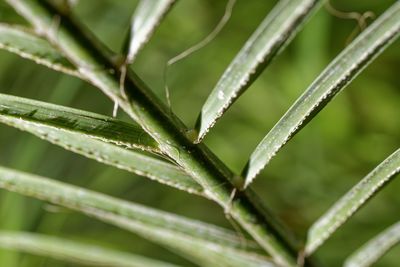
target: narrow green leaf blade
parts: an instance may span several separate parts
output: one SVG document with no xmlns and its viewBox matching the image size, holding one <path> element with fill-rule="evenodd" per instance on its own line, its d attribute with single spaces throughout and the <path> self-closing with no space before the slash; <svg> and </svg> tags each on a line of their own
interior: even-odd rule
<svg viewBox="0 0 400 267">
<path fill-rule="evenodd" d="M 252 83 L 257 77 L 267 66 L 278 53 L 291 39 L 301 27 L 303 23 L 314 11 L 318 9 L 320 1 L 316 0 L 280 0 L 274 9 L 267 16 L 243 47 L 225 71 L 203 106 L 197 122 L 196 127 L 199 133 L 197 142 L 201 141 L 209 130 L 223 114 L 234 102 Z"/>
<path fill-rule="evenodd" d="M 0 94 L 0 122 L 33 134 L 41 138 L 66 149 L 96 160 L 152 179 L 157 181 L 191 193 L 202 194 L 203 190 L 193 179 L 178 168 L 171 164 L 131 149 L 136 148 L 152 152 L 158 152 L 157 145 L 151 137 L 138 127 L 109 117 L 84 111 L 13 96 Z"/>
<path fill-rule="evenodd" d="M 2 23 L 0 23 L 0 48 L 30 60 L 33 60 L 34 62 L 64 73 L 82 78 L 80 74 L 75 68 L 58 50 L 51 46 L 48 41 L 40 37 L 34 31 L 21 27 L 13 26 Z"/>
<path fill-rule="evenodd" d="M 32 197 L 75 210 L 130 231 L 170 248 L 175 252 L 183 253 L 193 260 L 209 266 L 273 266 L 269 260 L 256 252 L 257 248 L 254 242 L 244 240 L 227 230 L 211 225 L 172 214 L 118 199 L 102 194 L 42 177 L 20 172 L 6 168 L 0 166 L 0 187 L 20 194 Z"/>
<path fill-rule="evenodd" d="M 359 249 L 350 256 L 344 263 L 344 267 L 367 267 L 371 266 L 376 262 L 386 253 L 393 247 L 400 242 L 400 222 L 396 223 L 369 241 Z"/>
<path fill-rule="evenodd" d="M 171 267 L 176 265 L 158 261 L 129 253 L 113 250 L 69 240 L 38 234 L 19 232 L 10 232 L 0 231 L 0 247 L 3 249 L 20 251 L 61 260 L 68 262 L 93 266 L 109 266 L 132 267 L 141 267 L 145 266 L 154 267 Z"/>
<path fill-rule="evenodd" d="M 386 184 L 394 178 L 400 171 L 400 148 L 386 159 L 364 178 L 348 192 L 311 226 L 308 232 L 308 236 L 305 251 L 307 255 L 311 254 L 343 224 L 371 198 Z"/>
<path fill-rule="evenodd" d="M 290 139 L 294 135 L 312 119 L 327 103 L 349 83 L 392 42 L 399 36 L 400 30 L 400 2 L 396 1 L 393 5 L 362 33 L 347 47 L 336 58 L 298 99 L 280 120 L 259 144 L 251 156 L 247 164 L 242 173 L 245 178 L 245 187 L 251 183 L 256 176 L 269 162 L 275 155 Z"/>
<path fill-rule="evenodd" d="M 0 94 L 0 115 L 6 117 L 18 118 L 18 124 L 27 121 L 32 123 L 36 123 L 59 129 L 67 129 L 85 135 L 90 138 L 117 145 L 126 148 L 136 148 L 151 152 L 159 152 L 157 143 L 137 125 L 131 124 L 106 116 L 71 108 L 25 98 L 8 95 L 4 94 Z"/>
<path fill-rule="evenodd" d="M 129 48 L 127 58 L 127 63 L 132 64 L 141 48 L 145 45 L 161 21 L 168 12 L 172 7 L 175 1 L 176 0 L 159 0 L 155 1 L 151 0 L 141 0 L 138 5 L 133 16 L 132 16 Z"/>
</svg>

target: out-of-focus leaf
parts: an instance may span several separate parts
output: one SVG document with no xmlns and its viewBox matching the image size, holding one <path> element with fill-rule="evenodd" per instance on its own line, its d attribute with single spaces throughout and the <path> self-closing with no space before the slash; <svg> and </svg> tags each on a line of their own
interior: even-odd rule
<svg viewBox="0 0 400 267">
<path fill-rule="evenodd" d="M 176 0 L 140 0 L 132 18 L 130 32 L 130 37 L 128 49 L 127 60 L 129 64 L 133 63 L 137 55 L 140 50 L 145 44 L 149 39 L 163 18 L 171 8 Z"/>
<path fill-rule="evenodd" d="M 0 247 L 3 249 L 20 251 L 42 256 L 49 257 L 73 263 L 95 266 L 109 266 L 132 267 L 140 267 L 144 266 L 155 267 L 171 267 L 176 265 L 171 264 L 154 260 L 137 255 L 113 250 L 101 247 L 85 244 L 81 242 L 72 241 L 61 238 L 52 237 L 44 235 L 19 232 L 8 232 L 0 231 Z"/>
<path fill-rule="evenodd" d="M 399 36 L 400 30 L 400 2 L 396 1 L 393 5 L 362 33 L 347 47 L 336 58 L 298 99 L 293 105 L 273 128 L 263 139 L 252 154 L 247 164 L 242 173 L 245 178 L 245 187 L 251 183 L 256 176 L 269 162 L 276 154 L 290 139 L 294 135 L 312 119 L 326 104 L 350 82 L 375 58 L 391 43 Z"/>
<path fill-rule="evenodd" d="M 84 111 L 8 95 L 0 94 L 0 122 L 4 123 L 31 133 L 43 139 L 67 149 L 104 163 L 138 174 L 191 193 L 202 194 L 203 190 L 192 178 L 173 165 L 146 154 L 126 148 L 137 148 L 152 152 L 158 151 L 156 142 L 137 126 L 130 124 L 105 116 Z"/>
<path fill-rule="evenodd" d="M 40 37 L 34 31 L 20 27 L 0 23 L 0 49 L 3 49 L 27 59 L 33 60 L 34 62 L 64 73 L 82 78 L 80 74 L 70 62 L 56 49 L 46 40 Z"/>
<path fill-rule="evenodd" d="M 350 256 L 344 263 L 344 267 L 367 267 L 371 266 L 376 262 L 386 253 L 393 247 L 400 242 L 400 222 L 396 223 L 369 241 L 359 249 Z"/>
<path fill-rule="evenodd" d="M 309 231 L 305 251 L 307 255 L 311 254 L 343 224 L 357 211 L 386 184 L 400 172 L 400 148 L 378 166 L 347 193 L 337 202 L 322 216 L 313 224 Z"/>
<path fill-rule="evenodd" d="M 197 122 L 196 127 L 199 133 L 197 142 L 201 141 L 209 130 L 223 114 L 233 103 L 252 83 L 257 77 L 267 66 L 271 62 L 274 57 L 295 34 L 300 29 L 304 22 L 319 6 L 320 1 L 316 0 L 281 0 L 260 25 L 253 34 L 225 71 L 203 106 Z"/>
<path fill-rule="evenodd" d="M 43 200 L 78 211 L 103 221 L 133 232 L 155 242 L 168 247 L 178 254 L 183 255 L 195 262 L 210 266 L 274 266 L 269 260 L 256 252 L 257 248 L 255 244 L 239 237 L 230 231 L 208 224 L 175 215 L 111 197 L 81 188 L 42 177 L 5 168 L 0 166 L 0 187 L 13 192 Z"/>
<path fill-rule="evenodd" d="M 24 229 L 31 229 L 31 226 L 36 224 L 38 216 L 41 211 L 39 207 L 35 206 L 34 208 L 28 205 L 29 201 L 22 196 L 8 192 L 4 194 L 0 194 L 0 219 L 0 229 L 11 231 L 20 231 Z M 1 146 L 11 143 L 13 148 L 11 153 L 7 153 L 7 161 L 21 169 L 35 169 L 43 162 L 43 158 L 48 154 L 49 143 L 38 142 L 34 136 L 25 136 L 22 138 L 13 135 L 13 140 L 4 140 Z M 51 86 L 53 90 L 50 94 L 46 93 L 46 98 L 51 102 L 62 102 L 66 104 L 71 103 L 83 82 L 78 79 L 70 79 L 70 77 L 64 75 L 59 77 L 57 84 Z M 0 266 L 19 266 L 19 251 L 0 251 Z M 57 168 L 54 173 L 63 173 L 62 168 Z M 33 79 L 28 83 L 32 86 L 37 79 Z M 38 90 L 36 97 L 43 97 Z M 24 217 L 29 210 L 30 218 Z M 18 153 L 22 150 L 24 154 Z"/>
</svg>

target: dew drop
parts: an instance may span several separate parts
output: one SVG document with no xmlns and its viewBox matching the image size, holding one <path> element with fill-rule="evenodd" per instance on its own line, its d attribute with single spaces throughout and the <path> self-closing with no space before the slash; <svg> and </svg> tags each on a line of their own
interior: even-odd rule
<svg viewBox="0 0 400 267">
<path fill-rule="evenodd" d="M 225 95 L 223 91 L 221 90 L 219 91 L 218 92 L 218 96 L 217 94 L 218 99 L 223 100 L 225 97 Z"/>
</svg>

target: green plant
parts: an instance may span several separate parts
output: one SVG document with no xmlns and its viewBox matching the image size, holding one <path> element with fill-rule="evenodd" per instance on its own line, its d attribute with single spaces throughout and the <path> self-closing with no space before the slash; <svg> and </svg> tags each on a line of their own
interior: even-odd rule
<svg viewBox="0 0 400 267">
<path fill-rule="evenodd" d="M 227 217 L 236 223 L 250 236 L 240 236 L 227 230 L 113 198 L 81 188 L 5 168 L 0 168 L 0 187 L 18 193 L 72 209 L 134 233 L 167 247 L 197 264 L 211 266 L 319 266 L 311 256 L 317 248 L 388 181 L 400 171 L 400 150 L 395 151 L 311 227 L 306 242 L 298 242 L 276 216 L 261 204 L 249 185 L 281 148 L 315 116 L 325 105 L 390 44 L 400 35 L 400 2 L 396 2 L 353 41 L 336 58 L 318 77 L 259 144 L 240 175 L 233 172 L 200 141 L 215 123 L 297 33 L 311 15 L 322 5 L 322 1 L 310 0 L 281 0 L 261 24 L 230 65 L 203 106 L 194 129 L 188 128 L 149 88 L 129 66 L 157 26 L 173 5 L 175 1 L 141 2 L 133 17 L 130 37 L 122 56 L 117 57 L 70 15 L 68 4 L 63 1 L 23 0 L 6 0 L 10 5 L 34 26 L 35 31 L 5 24 L 0 25 L 0 47 L 53 69 L 83 80 L 97 87 L 115 103 L 115 108 L 121 107 L 137 125 L 97 114 L 8 95 L 0 94 L 0 121 L 28 132 L 64 148 L 96 160 L 149 178 L 184 191 L 202 196 L 220 205 Z M 33 240 L 43 254 L 58 257 L 75 251 L 47 250 L 50 242 L 55 249 L 58 241 L 21 234 L 21 240 Z M 79 261 L 91 262 L 90 248 L 82 244 L 79 249 L 86 252 Z M 23 243 L 12 248 L 39 253 Z M 161 264 L 147 259 L 137 258 L 139 264 Z M 118 253 L 110 250 L 111 258 L 119 259 Z M 5 233 L 4 243 L 10 242 L 7 236 L 12 234 Z M 99 256 L 94 264 L 102 264 Z M 103 262 L 110 265 L 124 264 Z"/>
</svg>

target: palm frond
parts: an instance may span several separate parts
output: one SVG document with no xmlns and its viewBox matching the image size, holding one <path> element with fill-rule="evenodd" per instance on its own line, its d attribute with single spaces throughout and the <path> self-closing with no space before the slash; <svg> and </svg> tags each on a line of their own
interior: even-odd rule
<svg viewBox="0 0 400 267">
<path fill-rule="evenodd" d="M 343 224 L 370 199 L 385 185 L 395 177 L 400 171 L 400 149 L 398 149 L 364 178 L 339 200 L 322 216 L 313 224 L 308 232 L 308 236 L 305 250 L 306 254 L 310 255 Z"/>
<path fill-rule="evenodd" d="M 319 6 L 320 1 L 316 0 L 281 0 L 271 12 L 266 17 L 233 60 L 228 67 L 207 99 L 203 106 L 200 114 L 197 120 L 196 127 L 198 134 L 197 142 L 201 141 L 209 130 L 224 113 L 234 102 L 252 83 L 258 76 L 269 64 L 278 53 L 291 39 L 302 26 L 304 21 L 313 13 L 316 11 Z"/>
<path fill-rule="evenodd" d="M 347 259 L 344 264 L 344 267 L 367 267 L 371 266 L 375 263 L 393 247 L 400 242 L 400 222 L 397 222 L 381 233 L 369 241 L 359 249 L 351 255 Z"/>
<path fill-rule="evenodd" d="M 20 56 L 27 59 L 32 60 L 36 63 L 67 74 L 81 78 L 84 78 L 75 67 L 55 48 L 45 39 L 42 38 L 32 30 L 20 26 L 16 26 L 0 23 L 0 48 Z"/>
<path fill-rule="evenodd" d="M 242 173 L 245 178 L 245 187 L 249 185 L 257 175 L 269 162 L 284 145 L 303 127 L 338 93 L 363 70 L 390 44 L 399 36 L 400 30 L 400 2 L 397 1 L 383 14 L 338 55 L 301 96 L 296 101 L 279 121 L 258 145 L 252 154 Z"/>
<path fill-rule="evenodd" d="M 139 2 L 134 14 L 133 13 L 130 29 L 130 35 L 127 56 L 127 63 L 132 64 L 141 48 L 143 47 L 164 17 L 172 7 L 176 0 L 161 0 L 155 1 L 141 0 Z"/>
<path fill-rule="evenodd" d="M 202 145 L 193 145 L 188 136 L 188 129 L 184 124 L 149 88 L 131 69 L 128 73 L 121 88 L 121 72 L 119 68 L 107 53 L 99 40 L 92 35 L 88 34 L 86 28 L 68 15 L 61 12 L 49 2 L 29 0 L 5 0 L 16 10 L 38 29 L 45 33 L 46 37 L 57 44 L 70 61 L 79 67 L 80 71 L 87 79 L 115 102 L 150 135 L 160 144 L 160 150 L 171 158 L 201 185 L 208 196 L 221 206 L 250 234 L 254 237 L 261 246 L 266 249 L 278 264 L 294 267 L 296 263 L 296 249 L 292 247 L 288 237 L 283 232 L 276 229 L 268 216 L 245 194 L 236 194 L 232 201 L 232 193 L 237 188 L 230 182 L 236 178 L 233 172 L 228 168 L 208 149 Z M 57 30 L 57 36 L 55 36 L 52 24 L 55 15 L 60 18 Z"/>
<path fill-rule="evenodd" d="M 35 234 L 23 232 L 12 232 L 0 231 L 0 248 L 8 250 L 14 250 L 51 258 L 73 263 L 94 266 L 110 266 L 133 267 L 140 267 L 144 266 L 155 267 L 170 267 L 177 266 L 164 262 L 158 261 L 141 256 L 128 253 L 91 245 L 76 241 L 67 240 L 67 239 L 48 236 L 39 234 Z"/>
<path fill-rule="evenodd" d="M 188 192 L 198 194 L 203 194 L 202 187 L 176 166 L 139 151 L 136 149 L 159 153 L 158 146 L 153 139 L 136 125 L 130 124 L 105 116 L 84 111 L 8 95 L 0 94 L 0 122 L 33 134 L 43 139 L 66 149 L 107 164 L 135 173 Z"/>
<path fill-rule="evenodd" d="M 133 232 L 145 238 L 162 245 L 168 247 L 178 254 L 184 254 L 189 259 L 214 266 L 241 266 L 245 264 L 251 266 L 273 266 L 271 261 L 256 252 L 257 247 L 253 242 L 245 240 L 225 229 L 175 215 L 111 197 L 78 187 L 66 184 L 46 178 L 16 171 L 8 168 L 0 167 L 0 188 L 28 196 L 47 201 L 51 203 L 72 209 L 116 226 Z"/>
</svg>

